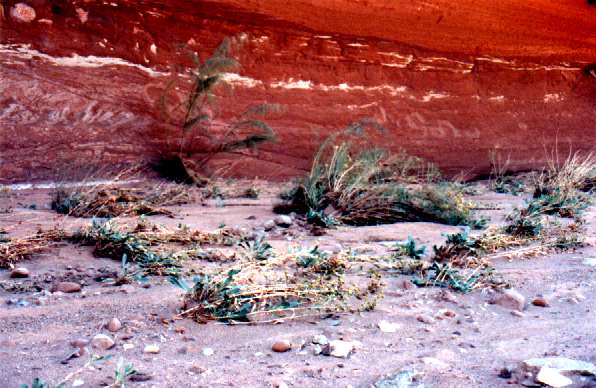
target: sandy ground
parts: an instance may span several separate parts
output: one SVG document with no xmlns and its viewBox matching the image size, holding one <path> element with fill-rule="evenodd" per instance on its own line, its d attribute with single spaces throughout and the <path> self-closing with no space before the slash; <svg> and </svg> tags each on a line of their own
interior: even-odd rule
<svg viewBox="0 0 596 388">
<path fill-rule="evenodd" d="M 494 261 L 495 270 L 529 300 L 541 294 L 549 300 L 551 307 L 528 306 L 520 316 L 501 306 L 488 304 L 489 294 L 484 290 L 464 295 L 433 288 L 404 287 L 405 275 L 384 274 L 385 297 L 372 312 L 288 321 L 275 325 L 227 325 L 214 322 L 202 325 L 189 320 L 170 320 L 179 309 L 182 292 L 163 279 L 152 277 L 148 289 L 138 284 L 121 287 L 108 286 L 93 280 L 99 274 L 118 270 L 119 262 L 93 257 L 90 248 L 64 245 L 20 264 L 32 271 L 30 280 L 10 279 L 8 271 L 0 271 L 0 281 L 14 289 L 0 289 L 0 387 L 17 387 L 38 377 L 51 382 L 58 381 L 84 365 L 90 354 L 64 361 L 74 349 L 69 343 L 77 339 L 90 339 L 100 332 L 115 338 L 116 346 L 105 352 L 91 351 L 96 354 L 112 354 L 113 358 L 76 376 L 82 386 L 97 387 L 113 383 L 115 363 L 120 357 L 151 378 L 147 381 L 126 383 L 133 387 L 222 387 L 291 386 L 368 387 L 385 376 L 405 371 L 417 371 L 417 381 L 427 387 L 494 387 L 519 386 L 519 378 L 501 378 L 497 376 L 503 367 L 515 369 L 527 358 L 557 355 L 596 363 L 596 266 L 588 264 L 587 259 L 596 257 L 596 249 L 591 245 L 577 251 L 512 261 L 500 259 Z M 326 249 L 357 248 L 378 251 L 385 241 L 403 240 L 410 235 L 429 247 L 442 241 L 444 233 L 458 231 L 456 227 L 425 223 L 403 223 L 374 227 L 340 227 L 324 236 L 313 237 L 294 225 L 288 230 L 276 229 L 267 237 L 279 252 L 296 243 L 306 247 L 318 245 Z M 179 218 L 149 217 L 152 221 L 173 226 L 182 222 L 194 228 L 213 230 L 223 223 L 230 226 L 256 228 L 274 217 L 270 207 L 281 188 L 262 183 L 263 192 L 259 199 L 228 200 L 222 208 L 211 202 L 204 205 L 185 205 L 173 208 Z M 0 228 L 5 228 L 11 236 L 25 235 L 56 224 L 74 229 L 90 220 L 65 218 L 49 210 L 47 189 L 3 193 L 0 199 Z M 321 334 L 336 339 L 361 342 L 349 358 L 343 359 L 313 354 L 312 336 Z M 522 198 L 485 192 L 472 199 L 497 210 L 482 211 L 496 224 L 514 205 L 522 203 Z M 15 290 L 14 286 L 34 281 L 47 291 L 59 279 L 75 280 L 85 284 L 81 293 L 68 294 Z M 294 349 L 285 353 L 273 353 L 270 346 L 278 340 L 290 340 Z M 574 376 L 574 387 L 596 387 L 595 378 Z M 595 213 L 587 213 L 589 242 L 596 239 Z M 112 334 L 103 327 L 114 316 L 124 324 L 120 331 Z M 384 319 L 400 327 L 395 333 L 383 333 L 377 324 Z M 153 344 L 160 346 L 159 354 L 145 354 L 144 347 Z M 426 324 L 416 319 L 421 315 L 443 318 Z M 453 317 L 444 317 L 445 310 L 455 313 Z M 212 355 L 205 354 L 206 347 L 214 350 Z"/>
</svg>

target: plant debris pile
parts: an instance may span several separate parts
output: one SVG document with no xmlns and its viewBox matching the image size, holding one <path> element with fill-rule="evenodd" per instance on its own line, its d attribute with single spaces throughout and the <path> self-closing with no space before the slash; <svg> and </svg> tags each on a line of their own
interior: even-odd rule
<svg viewBox="0 0 596 388">
<path fill-rule="evenodd" d="M 5 237 L 3 233 L 0 233 L 0 268 L 9 268 L 13 265 L 23 260 L 30 259 L 33 255 L 41 253 L 46 251 L 65 239 L 65 232 L 58 229 L 51 229 L 53 230 L 39 231 L 33 235 L 22 238 L 11 238 Z"/>
<path fill-rule="evenodd" d="M 152 215 L 166 215 L 172 217 L 174 213 L 162 207 L 185 204 L 193 201 L 193 197 L 185 187 L 176 185 L 169 185 L 164 187 L 159 187 L 148 192 L 140 189 L 107 187 L 93 188 L 85 191 L 77 189 L 72 190 L 60 188 L 52 193 L 51 208 L 61 214 L 77 217 L 90 217 L 109 218 L 121 216 Z"/>
</svg>

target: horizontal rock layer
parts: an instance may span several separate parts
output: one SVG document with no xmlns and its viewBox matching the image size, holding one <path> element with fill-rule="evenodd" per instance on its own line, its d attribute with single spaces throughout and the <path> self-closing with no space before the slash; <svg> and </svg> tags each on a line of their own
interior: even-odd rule
<svg viewBox="0 0 596 388">
<path fill-rule="evenodd" d="M 81 168 L 100 170 L 154 160 L 176 140 L 176 131 L 162 121 L 156 103 L 167 83 L 172 65 L 188 65 L 188 49 L 208 56 L 224 37 L 234 37 L 242 69 L 226 76 L 230 88 L 222 89 L 220 122 L 226 122 L 248 105 L 265 102 L 279 104 L 282 109 L 267 118 L 278 134 L 278 141 L 243 155 L 223 155 L 213 163 L 230 174 L 278 179 L 294 176 L 307 169 L 317 146 L 330 134 L 361 118 L 375 118 L 386 129 L 370 134 L 369 144 L 397 150 L 401 148 L 436 162 L 448 172 L 487 173 L 490 151 L 496 149 L 516 170 L 539 167 L 557 146 L 561 151 L 594 149 L 596 145 L 596 73 L 591 69 L 596 60 L 596 8 L 583 1 L 554 2 L 543 0 L 516 1 L 368 0 L 292 0 L 222 0 L 213 2 L 193 0 L 114 1 L 72 0 L 33 0 L 22 2 L 8 0 L 1 5 L 0 24 L 0 182 L 63 178 Z"/>
</svg>

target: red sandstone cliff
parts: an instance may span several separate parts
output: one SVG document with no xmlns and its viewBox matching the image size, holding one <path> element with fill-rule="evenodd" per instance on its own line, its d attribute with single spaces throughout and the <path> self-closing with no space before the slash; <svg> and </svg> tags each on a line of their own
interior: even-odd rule
<svg viewBox="0 0 596 388">
<path fill-rule="evenodd" d="M 206 1 L 192 0 L 114 1 L 74 0 L 32 0 L 20 2 L 3 1 L 0 25 L 0 182 L 49 178 L 63 165 L 87 164 L 98 167 L 149 160 L 167 144 L 168 129 L 162 122 L 153 104 L 166 82 L 169 65 L 185 62 L 183 45 L 207 54 L 226 36 L 236 36 L 243 44 L 240 74 L 227 76 L 232 88 L 225 93 L 221 116 L 224 120 L 245 106 L 257 102 L 279 103 L 285 110 L 268 119 L 278 132 L 279 142 L 243 159 L 239 173 L 273 178 L 291 176 L 308 167 L 313 151 L 326 135 L 361 117 L 374 117 L 388 129 L 370 140 L 389 148 L 402 148 L 435 161 L 447 170 L 487 171 L 489 150 L 496 148 L 511 156 L 515 168 L 521 169 L 541 165 L 546 150 L 557 144 L 565 148 L 592 150 L 596 147 L 596 75 L 585 70 L 596 61 L 596 8 L 584 0 L 549 1 L 545 0 L 460 1 L 434 0 L 234 0 Z"/>
</svg>

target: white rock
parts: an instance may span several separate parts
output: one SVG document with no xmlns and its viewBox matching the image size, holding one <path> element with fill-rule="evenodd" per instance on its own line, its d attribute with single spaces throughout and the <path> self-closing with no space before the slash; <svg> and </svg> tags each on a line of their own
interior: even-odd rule
<svg viewBox="0 0 596 388">
<path fill-rule="evenodd" d="M 123 346 L 123 348 L 125 351 L 133 349 L 136 346 L 133 344 L 129 343 L 125 343 Z"/>
<path fill-rule="evenodd" d="M 323 354 L 335 357 L 342 358 L 347 358 L 351 353 L 354 349 L 354 343 L 346 341 L 338 340 L 332 340 L 325 347 L 323 350 Z"/>
<path fill-rule="evenodd" d="M 145 346 L 144 351 L 144 353 L 151 354 L 158 354 L 160 351 L 160 349 L 158 345 L 152 344 L 154 345 L 149 345 Z"/>
<path fill-rule="evenodd" d="M 573 384 L 572 380 L 560 374 L 557 369 L 551 368 L 545 366 L 541 368 L 537 376 L 536 377 L 536 381 L 547 385 L 551 387 L 558 388 L 564 387 Z"/>
<path fill-rule="evenodd" d="M 325 335 L 319 334 L 321 335 L 314 335 L 312 341 L 313 344 L 326 345 L 330 342 L 329 341 L 328 339 Z"/>
<path fill-rule="evenodd" d="M 278 215 L 274 220 L 275 224 L 282 227 L 288 227 L 292 225 L 293 221 L 291 217 L 287 215 Z"/>
<path fill-rule="evenodd" d="M 524 296 L 520 293 L 514 289 L 507 289 L 497 294 L 492 298 L 490 302 L 512 310 L 523 311 L 526 304 L 526 300 Z"/>
<path fill-rule="evenodd" d="M 535 371 L 543 367 L 548 367 L 559 370 L 561 372 L 567 372 L 596 375 L 596 365 L 589 363 L 590 362 L 579 361 L 563 357 L 547 357 L 543 358 L 536 358 L 525 360 L 523 363 L 526 369 L 530 371 Z"/>
<path fill-rule="evenodd" d="M 214 354 L 214 350 L 211 348 L 203 348 L 202 352 L 204 356 L 212 356 Z"/>
<path fill-rule="evenodd" d="M 107 350 L 112 348 L 115 344 L 114 340 L 109 336 L 104 334 L 98 334 L 92 339 L 91 343 L 92 347 L 99 350 Z"/>
<path fill-rule="evenodd" d="M 378 324 L 379 329 L 383 332 L 386 333 L 395 333 L 400 327 L 400 325 L 396 323 L 385 321 L 387 320 L 381 320 Z"/>
<path fill-rule="evenodd" d="M 263 227 L 265 231 L 269 231 L 275 228 L 276 224 L 274 220 L 267 220 L 263 225 Z"/>
<path fill-rule="evenodd" d="M 596 266 L 596 258 L 587 258 L 584 260 L 584 264 L 591 266 Z"/>
</svg>

